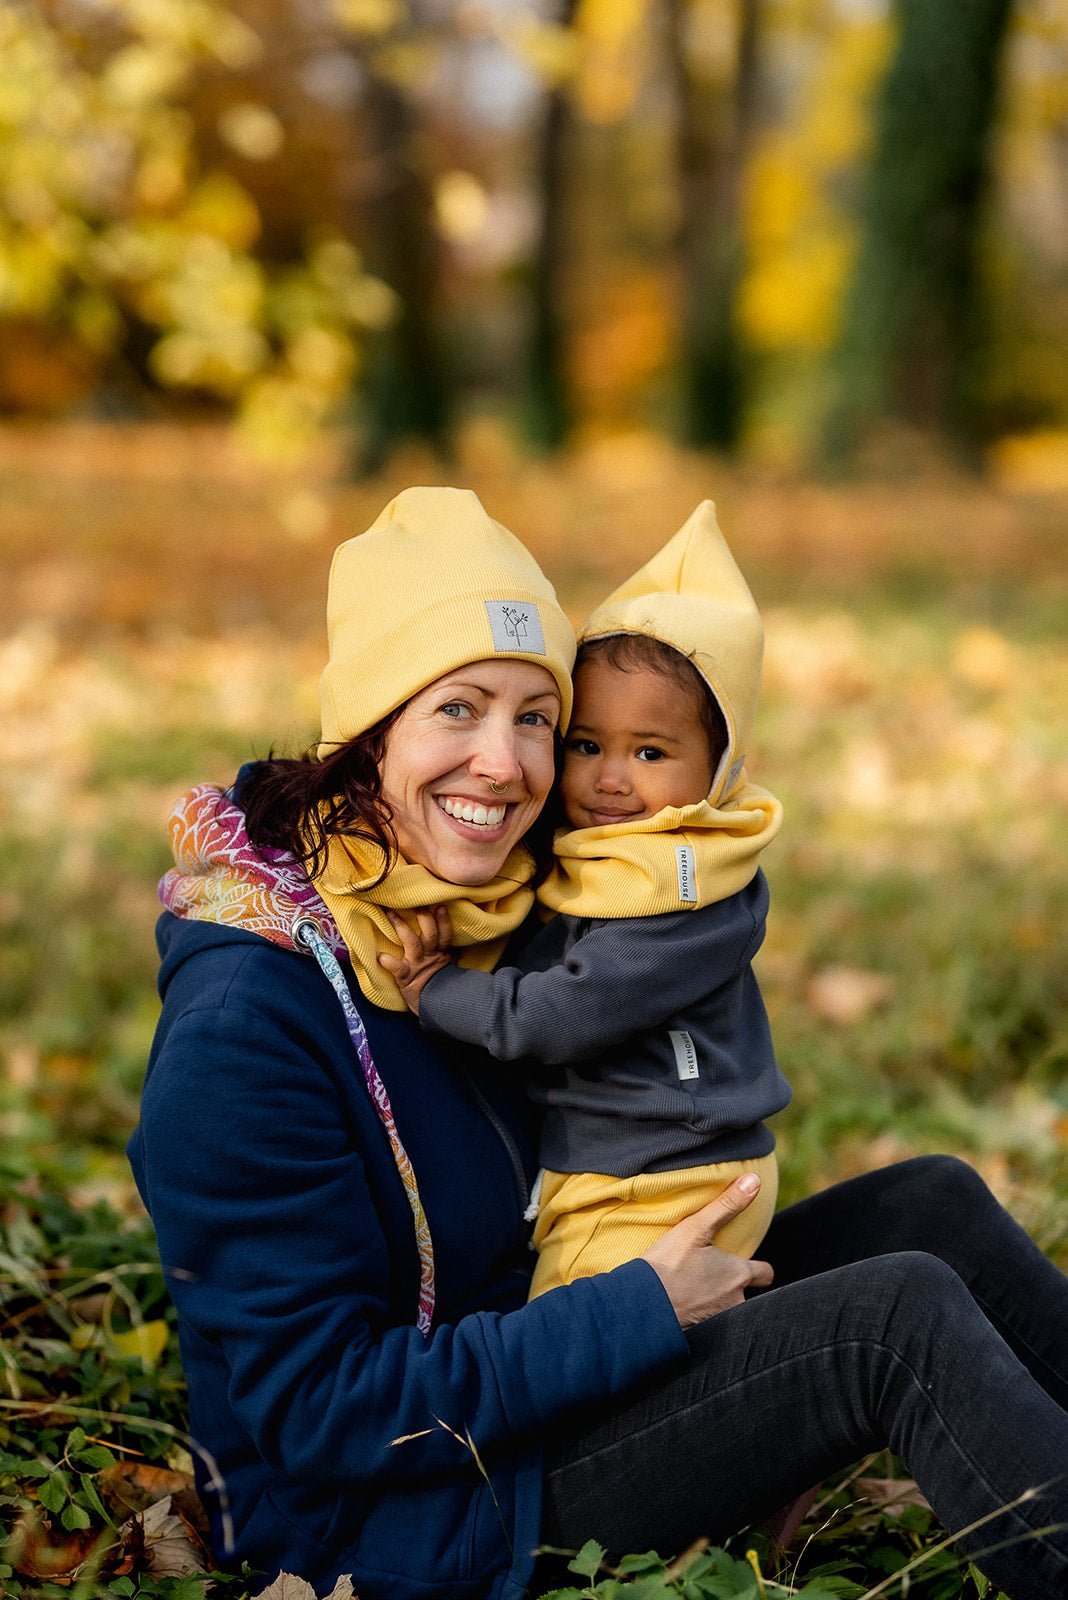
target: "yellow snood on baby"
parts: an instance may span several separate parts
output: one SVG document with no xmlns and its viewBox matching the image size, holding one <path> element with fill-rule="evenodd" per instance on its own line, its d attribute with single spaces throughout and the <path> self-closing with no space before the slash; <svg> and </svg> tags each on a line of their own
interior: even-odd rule
<svg viewBox="0 0 1068 1600">
<path fill-rule="evenodd" d="M 756 873 L 761 852 L 776 836 L 782 824 L 782 804 L 766 790 L 743 781 L 734 791 L 729 802 L 717 807 L 705 800 L 682 807 L 667 807 L 650 817 L 591 828 L 558 831 L 554 839 L 554 866 L 536 893 L 539 903 L 550 911 L 599 918 L 623 918 L 694 909 L 727 899 L 748 885 Z"/>
</svg>

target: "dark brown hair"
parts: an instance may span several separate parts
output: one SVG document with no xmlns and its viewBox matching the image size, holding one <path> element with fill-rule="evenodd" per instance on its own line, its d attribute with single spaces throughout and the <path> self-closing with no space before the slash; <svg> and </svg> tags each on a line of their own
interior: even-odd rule
<svg viewBox="0 0 1068 1600">
<path fill-rule="evenodd" d="M 312 879 L 325 867 L 330 841 L 335 837 L 348 837 L 378 846 L 383 863 L 374 883 L 379 883 L 390 873 L 399 852 L 391 811 L 381 794 L 381 762 L 386 748 L 386 736 L 403 711 L 402 705 L 373 726 L 320 759 L 315 745 L 298 758 L 281 758 L 270 752 L 265 760 L 256 763 L 240 792 L 249 840 L 257 851 L 269 848 L 286 850 L 299 859 Z M 539 873 L 546 871 L 551 859 L 552 817 L 546 807 L 522 840 L 534 858 Z M 560 733 L 554 736 L 559 752 Z"/>
<path fill-rule="evenodd" d="M 620 671 L 650 670 L 668 679 L 689 696 L 698 710 L 702 726 L 707 738 L 713 774 L 715 774 L 729 742 L 728 728 L 722 711 L 707 683 L 690 658 L 675 648 L 645 634 L 613 634 L 583 642 L 579 648 L 574 671 L 588 661 L 599 660 Z"/>
<path fill-rule="evenodd" d="M 388 732 L 404 708 L 397 708 L 369 729 L 337 747 L 321 760 L 314 746 L 298 758 L 278 758 L 272 750 L 266 759 L 256 764 L 241 792 L 249 840 L 258 851 L 267 847 L 286 850 L 298 858 L 313 879 L 324 868 L 331 838 L 348 837 L 375 845 L 382 853 L 382 867 L 375 882 L 383 880 L 396 860 L 398 849 L 390 808 L 382 798 L 380 768 Z"/>
</svg>

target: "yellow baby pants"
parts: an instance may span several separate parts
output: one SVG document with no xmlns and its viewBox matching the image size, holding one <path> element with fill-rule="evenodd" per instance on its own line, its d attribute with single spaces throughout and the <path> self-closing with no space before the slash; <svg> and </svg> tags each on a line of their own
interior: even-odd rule
<svg viewBox="0 0 1068 1600">
<path fill-rule="evenodd" d="M 563 1174 L 544 1170 L 533 1242 L 539 1253 L 530 1291 L 530 1299 L 567 1282 L 606 1271 L 641 1255 L 661 1234 L 717 1196 L 742 1173 L 753 1171 L 761 1177 L 761 1189 L 745 1211 L 731 1218 L 716 1234 L 715 1243 L 726 1252 L 751 1259 L 764 1236 L 774 1212 L 778 1184 L 777 1161 L 773 1155 L 623 1178 L 591 1173 Z"/>
</svg>

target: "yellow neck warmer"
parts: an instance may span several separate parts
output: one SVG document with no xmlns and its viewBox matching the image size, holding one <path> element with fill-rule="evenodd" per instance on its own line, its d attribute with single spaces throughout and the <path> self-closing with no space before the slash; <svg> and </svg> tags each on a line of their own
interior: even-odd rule
<svg viewBox="0 0 1068 1600">
<path fill-rule="evenodd" d="M 480 886 L 458 886 L 441 880 L 426 868 L 398 859 L 386 877 L 377 884 L 372 882 L 381 864 L 381 852 L 373 845 L 353 838 L 332 837 L 325 868 L 313 882 L 333 915 L 347 947 L 363 995 L 374 1004 L 398 1012 L 407 1008 L 393 977 L 378 965 L 379 953 L 402 955 L 386 914 L 387 908 L 402 913 L 437 904 L 446 904 L 452 923 L 454 946 L 462 949 L 458 964 L 490 971 L 501 955 L 507 936 L 520 924 L 533 903 L 533 891 L 529 886 L 535 867 L 529 852 L 521 846 L 511 852 L 498 877 Z"/>
<path fill-rule="evenodd" d="M 769 792 L 743 781 L 726 805 L 715 807 L 706 800 L 679 808 L 668 807 L 653 816 L 631 822 L 558 832 L 554 840 L 555 865 L 536 893 L 539 903 L 553 912 L 607 919 L 661 914 L 702 907 L 725 899 L 745 887 L 756 874 L 760 854 L 778 833 L 782 820 L 782 806 Z"/>
</svg>

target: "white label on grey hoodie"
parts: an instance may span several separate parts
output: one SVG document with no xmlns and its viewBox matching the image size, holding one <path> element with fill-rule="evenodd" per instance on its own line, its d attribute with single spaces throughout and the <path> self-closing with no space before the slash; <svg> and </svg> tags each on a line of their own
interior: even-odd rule
<svg viewBox="0 0 1068 1600">
<path fill-rule="evenodd" d="M 675 1055 L 678 1078 L 683 1081 L 696 1079 L 700 1076 L 696 1050 L 691 1035 L 683 1030 L 669 1030 L 669 1036 Z"/>
<path fill-rule="evenodd" d="M 676 849 L 678 885 L 678 897 L 680 902 L 686 904 L 696 904 L 698 900 L 695 853 L 691 846 L 679 845 Z"/>
</svg>

